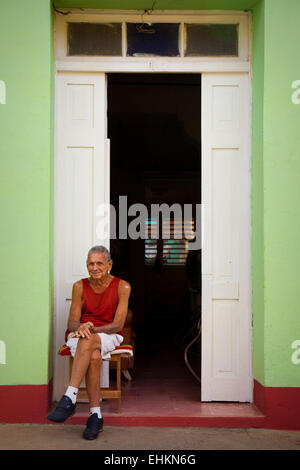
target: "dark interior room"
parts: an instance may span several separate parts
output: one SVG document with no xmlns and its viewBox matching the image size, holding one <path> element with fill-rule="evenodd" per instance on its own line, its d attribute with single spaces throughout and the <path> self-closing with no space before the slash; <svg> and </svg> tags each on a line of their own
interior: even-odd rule
<svg viewBox="0 0 300 470">
<path fill-rule="evenodd" d="M 173 379 L 191 382 L 198 388 L 200 401 L 200 385 L 196 376 L 200 377 L 201 347 L 199 324 L 201 313 L 201 261 L 200 250 L 188 250 L 188 241 L 183 233 L 182 240 L 174 239 L 174 232 L 179 222 L 171 215 L 171 230 L 169 239 L 165 238 L 163 216 L 156 220 L 151 219 L 151 204 L 179 204 L 183 210 L 185 203 L 194 207 L 191 224 L 195 224 L 195 205 L 201 203 L 201 74 L 108 74 L 108 137 L 110 141 L 110 183 L 111 203 L 117 211 L 117 226 L 118 217 L 119 196 L 127 196 L 127 206 L 137 203 L 145 204 L 148 211 L 146 239 L 111 239 L 111 252 L 114 264 L 112 274 L 130 282 L 132 290 L 129 306 L 133 313 L 132 327 L 135 333 L 135 362 L 131 373 L 133 378 L 132 385 L 137 386 L 142 381 L 154 384 L 159 380 L 165 380 L 167 385 Z M 153 240 L 150 236 L 155 222 L 158 227 L 158 239 Z M 174 388 L 180 390 L 180 385 L 173 383 Z M 128 217 L 129 224 L 134 217 Z M 190 344 L 197 336 L 197 340 Z"/>
</svg>

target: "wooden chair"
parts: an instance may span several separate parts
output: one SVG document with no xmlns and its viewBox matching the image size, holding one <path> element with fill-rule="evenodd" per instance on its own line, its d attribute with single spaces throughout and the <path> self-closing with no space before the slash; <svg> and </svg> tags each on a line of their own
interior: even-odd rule
<svg viewBox="0 0 300 470">
<path fill-rule="evenodd" d="M 100 397 L 103 398 L 108 399 L 112 398 L 117 399 L 117 409 L 120 413 L 121 401 L 121 369 L 122 359 L 133 358 L 134 354 L 134 347 L 130 344 L 124 344 L 124 342 L 110 353 L 112 357 L 106 361 L 116 369 L 116 387 L 100 387 Z M 69 381 L 72 373 L 73 358 L 71 355 L 70 348 L 65 344 L 59 349 L 58 353 L 62 356 L 69 356 Z M 87 391 L 85 387 L 80 387 L 78 391 L 77 399 L 84 399 L 88 398 Z M 65 342 L 67 337 L 67 331 L 65 337 Z"/>
<path fill-rule="evenodd" d="M 133 321 L 133 313 L 131 309 L 128 309 L 126 320 L 122 332 L 124 337 L 123 344 L 130 345 L 133 347 L 133 355 L 121 355 L 121 372 L 128 381 L 131 381 L 132 379 L 130 372 L 134 367 L 134 357 L 135 341 L 136 335 L 132 325 Z M 110 369 L 117 369 L 117 364 L 115 361 L 111 361 L 109 365 Z"/>
<path fill-rule="evenodd" d="M 105 388 L 100 387 L 100 397 L 106 399 L 112 398 L 117 399 L 117 411 L 120 412 L 121 402 L 121 357 L 128 356 L 120 353 L 118 354 L 113 354 L 109 360 L 108 359 L 109 363 L 116 363 L 116 387 L 103 387 Z M 84 399 L 88 398 L 87 391 L 85 387 L 80 387 L 78 391 L 77 398 L 80 399 Z M 69 380 L 70 380 L 72 372 L 73 361 L 73 357 L 70 355 L 69 364 Z"/>
</svg>

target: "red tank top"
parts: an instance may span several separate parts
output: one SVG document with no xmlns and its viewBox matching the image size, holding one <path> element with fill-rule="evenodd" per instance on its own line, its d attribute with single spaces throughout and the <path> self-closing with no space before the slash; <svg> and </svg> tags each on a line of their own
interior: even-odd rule
<svg viewBox="0 0 300 470">
<path fill-rule="evenodd" d="M 106 289 L 101 293 L 96 293 L 91 286 L 88 278 L 82 279 L 83 283 L 83 302 L 81 312 L 80 323 L 84 323 L 89 321 L 93 323 L 95 327 L 99 327 L 113 322 L 113 321 L 118 304 L 118 289 L 120 278 L 114 277 Z M 122 334 L 122 332 L 118 332 L 118 334 Z"/>
</svg>

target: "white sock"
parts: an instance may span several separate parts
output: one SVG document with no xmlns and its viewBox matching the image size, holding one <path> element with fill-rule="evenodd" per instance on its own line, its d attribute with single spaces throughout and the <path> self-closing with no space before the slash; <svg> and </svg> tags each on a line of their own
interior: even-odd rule
<svg viewBox="0 0 300 470">
<path fill-rule="evenodd" d="M 77 403 L 76 402 L 78 390 L 79 389 L 71 386 L 68 386 L 67 391 L 66 389 L 65 395 L 69 397 L 72 401 L 73 404 Z"/>
<path fill-rule="evenodd" d="M 90 408 L 90 413 L 91 415 L 95 413 L 97 413 L 98 417 L 98 418 L 102 418 L 100 407 L 94 407 Z"/>
</svg>

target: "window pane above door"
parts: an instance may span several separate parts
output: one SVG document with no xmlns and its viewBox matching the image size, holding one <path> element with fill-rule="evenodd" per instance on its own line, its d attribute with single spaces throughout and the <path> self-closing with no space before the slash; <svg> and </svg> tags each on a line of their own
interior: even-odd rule
<svg viewBox="0 0 300 470">
<path fill-rule="evenodd" d="M 151 24 L 143 23 L 127 23 L 127 56 L 143 56 L 147 55 L 156 56 L 179 56 L 179 24 L 175 23 L 155 23 Z"/>
<path fill-rule="evenodd" d="M 238 56 L 238 24 L 185 24 L 186 32 L 186 47 L 185 56 Z"/>
<path fill-rule="evenodd" d="M 68 23 L 68 55 L 85 55 L 92 56 L 90 55 L 109 56 L 122 56 L 122 27 L 121 23 Z"/>
</svg>

